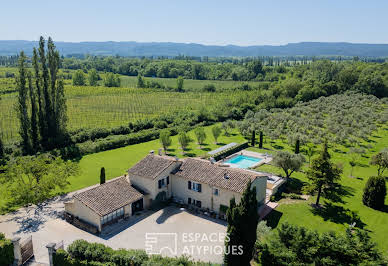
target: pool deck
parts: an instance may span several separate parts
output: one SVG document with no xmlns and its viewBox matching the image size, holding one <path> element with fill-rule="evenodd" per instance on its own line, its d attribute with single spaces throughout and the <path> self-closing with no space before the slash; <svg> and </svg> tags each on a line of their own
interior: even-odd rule
<svg viewBox="0 0 388 266">
<path fill-rule="evenodd" d="M 235 153 L 225 158 L 221 161 L 220 160 L 220 164 L 225 164 L 224 162 L 231 159 L 236 156 L 238 155 L 242 155 L 252 157 L 261 159 L 260 161 L 256 163 L 249 167 L 250 168 L 255 168 L 263 164 L 268 163 L 273 160 L 271 155 L 254 152 L 245 150 L 242 150 L 242 151 Z M 226 163 L 226 165 L 228 165 L 231 167 L 237 167 L 232 164 Z"/>
</svg>

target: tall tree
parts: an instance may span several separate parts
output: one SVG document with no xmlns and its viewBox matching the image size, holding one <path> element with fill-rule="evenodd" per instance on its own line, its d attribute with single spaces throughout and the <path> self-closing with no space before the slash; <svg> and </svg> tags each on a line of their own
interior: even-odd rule
<svg viewBox="0 0 388 266">
<path fill-rule="evenodd" d="M 33 53 L 32 62 L 34 70 L 35 88 L 37 93 L 38 111 L 38 119 L 39 131 L 41 138 L 43 142 L 47 139 L 47 127 L 46 123 L 44 109 L 45 111 L 44 104 L 44 99 L 42 91 L 42 78 L 40 72 L 40 68 L 38 54 L 37 50 L 34 46 L 33 51 Z"/>
<path fill-rule="evenodd" d="M 388 168 L 388 148 L 386 148 L 384 149 L 372 157 L 370 164 L 373 165 L 377 166 L 377 172 L 378 176 L 379 176 L 383 175 L 384 171 Z"/>
<path fill-rule="evenodd" d="M 164 150 L 165 154 L 167 154 L 167 150 L 169 146 L 171 146 L 172 141 L 170 136 L 170 132 L 167 128 L 166 130 L 161 131 L 159 138 Z"/>
<path fill-rule="evenodd" d="M 205 131 L 203 127 L 197 127 L 194 131 L 197 141 L 197 142 L 200 146 L 201 149 L 201 146 L 204 142 L 206 138 L 206 134 Z"/>
<path fill-rule="evenodd" d="M 184 153 L 187 147 L 191 140 L 189 136 L 188 136 L 186 132 L 182 131 L 181 131 L 178 136 L 178 142 L 180 143 L 183 153 Z"/>
<path fill-rule="evenodd" d="M 179 76 L 177 79 L 177 90 L 178 92 L 182 92 L 183 91 L 184 81 L 183 77 Z"/>
<path fill-rule="evenodd" d="M 46 55 L 45 48 L 45 40 L 41 35 L 39 42 L 39 57 L 41 74 L 40 76 L 41 80 L 40 82 L 42 90 L 42 96 L 44 104 L 44 110 L 45 130 L 44 134 L 42 137 L 42 143 L 45 148 L 49 148 L 50 144 L 51 138 L 55 133 L 53 130 L 54 125 L 53 121 L 52 100 L 51 102 L 49 83 L 50 78 L 49 77 L 49 71 L 47 65 Z"/>
<path fill-rule="evenodd" d="M 225 241 L 226 253 L 224 257 L 224 261 L 226 265 L 250 265 L 250 261 L 252 258 L 252 254 L 256 239 L 256 234 L 258 219 L 258 209 L 257 211 L 258 203 L 256 197 L 256 187 L 251 187 L 251 182 L 249 181 L 246 188 L 243 193 L 240 204 L 236 205 L 234 199 L 231 200 L 229 208 L 227 211 L 227 217 L 228 223 L 227 232 L 228 236 Z"/>
<path fill-rule="evenodd" d="M 105 183 L 106 182 L 106 178 L 105 169 L 103 166 L 100 170 L 100 185 Z"/>
<path fill-rule="evenodd" d="M 276 153 L 276 154 L 273 161 L 275 165 L 283 169 L 287 179 L 291 176 L 293 172 L 298 171 L 299 171 L 305 161 L 305 159 L 302 155 L 298 154 L 293 154 L 288 152 L 282 151 L 280 151 Z"/>
<path fill-rule="evenodd" d="M 31 112 L 30 121 L 30 131 L 31 139 L 32 151 L 35 152 L 39 149 L 39 139 L 38 118 L 38 110 L 36 97 L 36 93 L 33 86 L 32 77 L 31 72 L 28 72 L 28 82 L 30 101 Z"/>
<path fill-rule="evenodd" d="M 18 95 L 17 110 L 20 123 L 19 133 L 22 139 L 22 148 L 25 155 L 31 153 L 31 147 L 29 134 L 30 130 L 30 120 L 28 114 L 27 97 L 28 89 L 26 85 L 27 74 L 26 65 L 25 67 L 26 62 L 26 58 L 24 52 L 22 51 L 19 57 L 19 64 L 18 66 L 19 70 L 19 74 L 16 80 Z"/>
<path fill-rule="evenodd" d="M 85 75 L 83 71 L 79 69 L 80 70 L 78 70 L 74 73 L 72 78 L 72 82 L 74 86 L 82 86 L 86 85 L 85 79 Z"/>
<path fill-rule="evenodd" d="M 221 128 L 219 126 L 215 126 L 213 127 L 212 128 L 212 134 L 214 138 L 216 144 L 218 144 L 218 140 L 217 142 L 219 135 L 220 137 L 221 132 Z"/>
<path fill-rule="evenodd" d="M 323 145 L 322 150 L 317 158 L 312 159 L 312 164 L 310 168 L 307 173 L 307 177 L 312 181 L 314 188 L 318 191 L 316 202 L 316 206 L 319 206 L 319 202 L 321 194 L 323 190 L 331 188 L 340 178 L 342 171 L 338 166 L 334 165 L 331 161 L 331 157 L 328 151 L 328 146 L 326 142 Z"/>
<path fill-rule="evenodd" d="M 96 70 L 97 69 L 91 69 L 88 73 L 88 81 L 90 86 L 98 86 L 99 75 L 98 74 Z"/>
</svg>

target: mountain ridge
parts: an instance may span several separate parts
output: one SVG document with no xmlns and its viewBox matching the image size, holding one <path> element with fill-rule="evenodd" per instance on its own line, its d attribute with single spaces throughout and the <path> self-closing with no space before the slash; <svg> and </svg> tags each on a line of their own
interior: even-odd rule
<svg viewBox="0 0 388 266">
<path fill-rule="evenodd" d="M 231 44 L 227 45 L 208 45 L 192 43 L 158 42 L 112 41 L 96 42 L 92 41 L 78 42 L 72 42 L 56 41 L 55 44 L 62 55 L 82 54 L 101 55 L 142 56 L 176 56 L 180 55 L 193 56 L 227 57 L 266 56 L 347 56 L 370 57 L 388 57 L 388 44 L 353 43 L 345 42 L 306 42 L 290 43 L 282 45 L 260 45 L 240 46 Z M 22 50 L 31 56 L 33 47 L 38 47 L 38 41 L 16 40 L 0 40 L 0 55 L 15 55 Z"/>
</svg>

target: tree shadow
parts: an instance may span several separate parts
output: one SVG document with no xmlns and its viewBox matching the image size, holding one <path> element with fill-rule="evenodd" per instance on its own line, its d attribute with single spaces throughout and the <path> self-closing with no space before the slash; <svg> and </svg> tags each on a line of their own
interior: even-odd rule
<svg viewBox="0 0 388 266">
<path fill-rule="evenodd" d="M 267 225 L 271 227 L 273 229 L 277 227 L 281 218 L 283 214 L 282 212 L 278 211 L 275 209 L 274 209 L 262 220 L 267 221 Z"/>
<path fill-rule="evenodd" d="M 200 150 L 206 151 L 210 151 L 212 149 L 208 148 L 203 148 Z"/>
<path fill-rule="evenodd" d="M 175 152 L 177 150 L 173 148 L 169 148 L 168 150 L 167 148 L 167 152 Z"/>
<path fill-rule="evenodd" d="M 277 144 L 275 144 L 271 146 L 277 150 L 283 150 L 284 148 L 285 147 Z"/>
<path fill-rule="evenodd" d="M 324 193 L 325 198 L 330 200 L 334 202 L 343 203 L 345 203 L 346 202 L 342 199 L 345 197 L 350 197 L 354 195 L 355 189 L 351 187 L 342 185 L 340 184 L 335 184 L 335 185 L 330 188 L 331 189 L 326 189 Z"/>
<path fill-rule="evenodd" d="M 184 155 L 188 157 L 196 157 L 196 154 L 195 153 L 185 152 L 185 154 Z"/>
<path fill-rule="evenodd" d="M 311 210 L 314 215 L 316 215 L 321 216 L 324 220 L 325 221 L 330 221 L 334 223 L 341 224 L 350 224 L 348 225 L 355 223 L 355 227 L 357 227 L 362 229 L 364 228 L 366 224 L 361 221 L 361 219 L 357 213 L 349 209 L 345 208 L 342 206 L 334 204 L 330 202 L 325 202 L 323 206 L 319 208 L 320 207 L 313 207 Z"/>
<path fill-rule="evenodd" d="M 307 183 L 300 180 L 296 178 L 290 177 L 286 183 L 285 192 L 292 193 L 301 194 L 302 190 L 302 189 Z"/>
<path fill-rule="evenodd" d="M 346 152 L 337 148 L 334 150 L 334 152 L 344 154 L 346 154 Z"/>
<path fill-rule="evenodd" d="M 162 224 L 163 223 L 169 218 L 174 215 L 178 214 L 182 212 L 182 210 L 178 208 L 163 208 L 161 215 L 156 219 L 156 223 L 158 224 Z"/>
</svg>

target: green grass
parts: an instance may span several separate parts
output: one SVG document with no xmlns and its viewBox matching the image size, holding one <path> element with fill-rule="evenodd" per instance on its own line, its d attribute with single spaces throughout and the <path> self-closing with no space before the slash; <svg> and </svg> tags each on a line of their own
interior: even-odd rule
<svg viewBox="0 0 388 266">
<path fill-rule="evenodd" d="M 307 227 L 322 232 L 332 230 L 339 232 L 344 232 L 347 227 L 349 219 L 344 211 L 348 210 L 356 212 L 359 216 L 365 230 L 369 231 L 372 238 L 386 255 L 388 255 L 388 212 L 378 211 L 367 207 L 362 204 L 362 196 L 364 185 L 369 177 L 377 174 L 376 167 L 370 166 L 369 163 L 371 156 L 388 146 L 388 128 L 386 125 L 373 135 L 369 142 L 360 143 L 363 147 L 372 143 L 372 148 L 368 150 L 358 161 L 358 166 L 354 168 L 353 173 L 354 177 L 350 177 L 351 168 L 349 165 L 349 159 L 347 154 L 348 148 L 341 145 L 331 145 L 330 150 L 333 161 L 343 166 L 343 172 L 340 184 L 351 194 L 342 197 L 343 203 L 335 203 L 322 197 L 320 204 L 333 203 L 339 207 L 327 214 L 319 215 L 313 213 L 313 208 L 309 205 L 315 202 L 315 196 L 311 197 L 308 201 L 290 201 L 286 199 L 279 200 L 279 205 L 275 211 L 268 216 L 268 223 L 273 226 L 276 227 L 283 223 L 287 222 Z M 292 148 L 286 143 L 279 140 L 274 142 L 264 144 L 265 149 L 250 148 L 250 150 L 274 153 L 275 146 L 278 150 L 281 146 L 283 150 L 292 151 Z M 272 165 L 263 165 L 256 169 L 260 171 L 270 172 L 284 175 L 283 170 Z M 304 173 L 300 172 L 296 172 L 291 176 L 303 182 L 309 182 Z M 304 171 L 308 166 L 307 162 L 304 167 Z M 386 205 L 388 205 L 388 196 L 386 199 Z"/>
<path fill-rule="evenodd" d="M 376 174 L 376 168 L 368 165 L 371 156 L 388 145 L 387 127 L 379 130 L 371 139 L 372 148 L 359 160 L 359 165 L 354 170 L 353 174 L 356 178 L 350 178 L 350 168 L 346 152 L 349 148 L 338 145 L 329 147 L 334 161 L 342 164 L 344 168 L 341 184 L 350 190 L 351 194 L 342 198 L 345 203 L 336 203 L 342 208 L 357 212 L 365 226 L 364 229 L 369 231 L 373 239 L 384 253 L 388 255 L 388 213 L 377 211 L 362 205 L 362 191 L 368 177 Z M 152 150 L 156 152 L 161 146 L 158 140 L 126 147 L 118 149 L 85 156 L 80 160 L 81 175 L 71 178 L 71 184 L 67 190 L 72 191 L 98 182 L 100 167 L 105 166 L 108 178 L 113 178 L 122 174 Z M 269 217 L 269 223 L 277 225 L 286 222 L 305 226 L 321 232 L 332 230 L 342 233 L 348 225 L 337 217 L 324 217 L 313 214 L 311 204 L 316 198 L 312 197 L 307 201 L 298 200 L 294 201 L 281 200 L 279 206 Z M 211 127 L 206 127 L 207 139 L 202 151 L 193 140 L 184 156 L 177 142 L 177 136 L 173 136 L 173 143 L 170 150 L 170 154 L 180 157 L 187 156 L 202 156 L 208 151 L 231 142 L 243 142 L 244 138 L 235 129 L 232 136 L 227 137 L 223 135 L 219 138 L 219 145 L 215 145 L 211 132 Z M 267 141 L 264 145 L 265 149 L 249 148 L 250 150 L 266 153 L 273 153 L 281 147 L 285 150 L 292 151 L 292 147 L 286 143 L 279 140 L 274 142 Z M 258 170 L 279 174 L 283 174 L 282 170 L 272 165 L 262 165 Z M 297 172 L 291 176 L 303 182 L 309 182 L 303 172 Z M 321 203 L 330 201 L 322 197 Z M 190 135 L 194 140 L 194 135 L 191 131 Z M 304 168 L 308 167 L 307 162 Z M 388 206 L 388 197 L 386 202 Z"/>
<path fill-rule="evenodd" d="M 365 224 L 364 229 L 370 232 L 372 238 L 384 253 L 388 256 L 388 213 L 374 210 L 362 205 L 362 191 L 368 177 L 376 174 L 376 168 L 368 165 L 371 156 L 385 147 L 388 147 L 388 127 L 386 126 L 378 131 L 371 139 L 372 148 L 368 150 L 364 157 L 360 157 L 359 164 L 353 171 L 354 178 L 349 177 L 350 169 L 346 152 L 348 148 L 340 145 L 330 146 L 333 161 L 343 164 L 344 170 L 340 183 L 349 190 L 351 194 L 342 198 L 345 203 L 335 203 L 340 207 L 357 212 L 361 220 Z M 100 168 L 105 166 L 108 179 L 120 176 L 152 150 L 156 153 L 161 146 L 158 140 L 129 146 L 117 149 L 84 156 L 79 162 L 80 174 L 69 179 L 70 183 L 65 192 L 74 191 L 98 183 Z M 275 227 L 284 222 L 301 225 L 321 232 L 331 230 L 343 233 L 348 224 L 341 220 L 341 215 L 323 216 L 313 214 L 311 204 L 316 198 L 312 197 L 307 201 L 282 199 L 277 209 L 271 213 L 268 219 L 269 223 Z M 218 145 L 214 144 L 214 140 L 211 134 L 211 127 L 206 127 L 207 139 L 201 151 L 193 140 L 183 156 L 177 141 L 177 136 L 172 137 L 173 141 L 169 154 L 179 157 L 190 156 L 203 156 L 208 151 L 231 142 L 244 142 L 244 138 L 235 129 L 230 137 L 220 136 Z M 265 149 L 249 148 L 251 150 L 266 153 L 274 153 L 280 149 L 292 151 L 292 147 L 280 140 L 273 142 L 267 141 L 264 145 Z M 257 170 L 282 174 L 282 170 L 272 165 L 262 165 Z M 303 172 L 297 172 L 291 176 L 303 182 L 309 182 Z M 321 203 L 330 202 L 323 197 Z M 190 136 L 194 141 L 194 133 L 190 132 Z M 5 203 L 3 198 L 0 202 L 0 206 Z M 308 167 L 307 162 L 304 168 Z M 388 205 L 388 198 L 385 203 Z M 360 143 L 364 145 L 368 143 Z"/>
<path fill-rule="evenodd" d="M 81 172 L 78 176 L 70 178 L 70 185 L 67 189 L 67 191 L 73 191 L 99 182 L 100 167 L 105 167 L 106 171 L 107 179 L 110 179 L 122 175 L 131 167 L 145 156 L 152 150 L 154 150 L 156 154 L 161 146 L 159 140 L 155 140 L 148 142 L 129 146 L 113 150 L 98 153 L 84 156 L 79 163 Z M 215 143 L 211 131 L 211 126 L 205 128 L 207 138 L 204 146 L 200 150 L 198 144 L 196 144 L 194 133 L 193 131 L 189 132 L 189 136 L 193 140 L 183 154 L 178 142 L 177 136 L 172 136 L 172 144 L 167 155 L 173 156 L 182 157 L 190 156 L 195 157 L 203 156 L 209 151 L 231 142 L 243 142 L 244 138 L 235 131 L 228 137 L 223 135 L 219 137 L 217 146 Z"/>
</svg>

